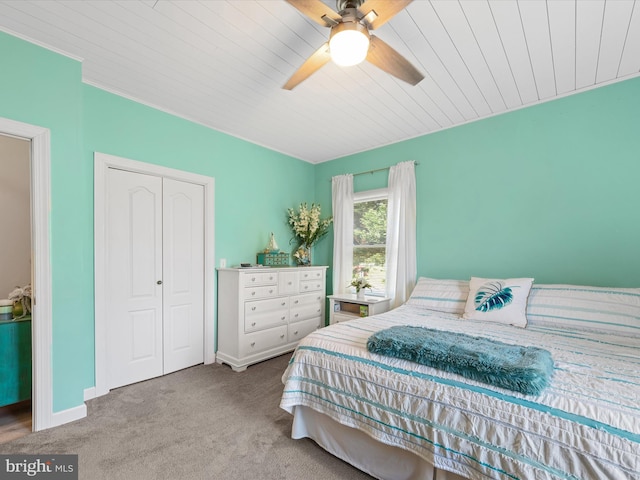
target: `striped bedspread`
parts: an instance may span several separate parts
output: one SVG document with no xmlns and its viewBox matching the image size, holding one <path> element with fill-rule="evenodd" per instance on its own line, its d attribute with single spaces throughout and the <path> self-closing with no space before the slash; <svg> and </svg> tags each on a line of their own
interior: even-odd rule
<svg viewBox="0 0 640 480">
<path fill-rule="evenodd" d="M 412 451 L 437 467 L 474 479 L 617 479 L 621 480 L 640 479 L 640 338 L 563 330 L 533 325 L 525 329 L 460 319 L 456 316 L 406 305 L 384 314 L 333 325 L 316 331 L 300 342 L 283 377 L 284 389 L 280 406 L 291 413 L 296 405 L 308 406 L 345 425 L 362 430 L 379 441 Z M 525 395 L 466 379 L 461 376 L 403 360 L 369 353 L 365 343 L 371 334 L 395 325 L 413 325 L 483 336 L 507 343 L 536 346 L 550 351 L 556 364 L 551 383 L 539 396 Z"/>
</svg>

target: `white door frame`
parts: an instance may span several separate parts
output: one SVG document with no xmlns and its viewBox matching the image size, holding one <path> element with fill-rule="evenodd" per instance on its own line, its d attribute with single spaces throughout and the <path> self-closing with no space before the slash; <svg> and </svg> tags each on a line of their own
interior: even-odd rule
<svg viewBox="0 0 640 480">
<path fill-rule="evenodd" d="M 215 312 L 214 308 L 215 286 L 214 223 L 214 178 L 161 166 L 146 163 L 106 154 L 95 152 L 94 157 L 94 243 L 95 265 L 95 395 L 100 396 L 109 392 L 107 369 L 108 365 L 107 338 L 107 322 L 105 317 L 107 257 L 106 244 L 106 198 L 107 190 L 106 185 L 108 168 L 114 168 L 139 173 L 171 178 L 178 180 L 202 185 L 204 189 L 204 293 L 204 364 L 215 363 Z"/>
<path fill-rule="evenodd" d="M 34 300 L 32 307 L 32 431 L 38 431 L 54 426 L 52 371 L 52 290 L 50 248 L 50 133 L 48 129 L 0 117 L 0 133 L 31 140 L 31 214 L 33 277 Z"/>
</svg>

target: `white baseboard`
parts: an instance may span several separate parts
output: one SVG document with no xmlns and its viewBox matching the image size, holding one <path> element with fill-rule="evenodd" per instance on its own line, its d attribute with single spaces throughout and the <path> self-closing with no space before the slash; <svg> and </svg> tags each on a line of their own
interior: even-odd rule
<svg viewBox="0 0 640 480">
<path fill-rule="evenodd" d="M 84 390 L 84 400 L 85 402 L 92 399 L 96 398 L 97 396 L 95 387 L 91 387 Z"/>
<path fill-rule="evenodd" d="M 52 414 L 51 423 L 50 427 L 55 427 L 81 419 L 87 417 L 87 409 L 84 403 L 82 405 L 69 409 L 59 412 L 55 412 Z"/>
</svg>

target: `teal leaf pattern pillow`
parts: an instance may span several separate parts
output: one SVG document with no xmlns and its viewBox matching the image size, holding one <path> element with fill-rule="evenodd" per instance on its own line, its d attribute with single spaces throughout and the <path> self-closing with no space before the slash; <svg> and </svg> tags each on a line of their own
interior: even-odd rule
<svg viewBox="0 0 640 480">
<path fill-rule="evenodd" d="M 528 297 L 533 283 L 533 278 L 494 279 L 475 277 L 471 277 L 469 284 L 469 295 L 465 304 L 464 319 L 477 320 L 500 323 L 524 328 L 527 324 L 526 310 Z"/>
<path fill-rule="evenodd" d="M 500 309 L 512 303 L 513 297 L 512 289 L 510 287 L 506 287 L 500 282 L 487 282 L 480 287 L 475 296 L 475 303 L 477 311 L 485 312 Z"/>
</svg>

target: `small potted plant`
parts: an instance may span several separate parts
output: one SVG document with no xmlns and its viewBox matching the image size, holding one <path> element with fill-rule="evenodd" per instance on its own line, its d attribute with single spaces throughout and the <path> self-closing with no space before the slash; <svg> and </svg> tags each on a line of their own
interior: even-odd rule
<svg viewBox="0 0 640 480">
<path fill-rule="evenodd" d="M 31 299 L 32 293 L 31 284 L 21 287 L 17 287 L 8 295 L 8 299 L 13 302 L 13 317 L 16 319 L 22 318 L 31 313 Z"/>
<path fill-rule="evenodd" d="M 350 286 L 355 287 L 357 296 L 357 298 L 362 299 L 364 298 L 364 289 L 367 288 L 371 289 L 372 286 L 365 277 L 356 277 L 351 281 Z"/>
</svg>

